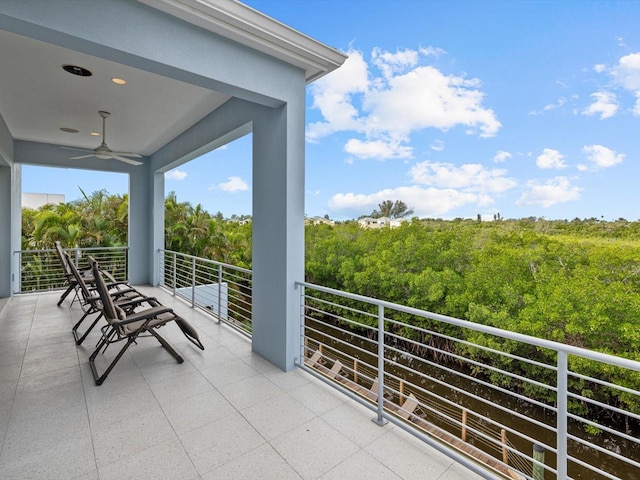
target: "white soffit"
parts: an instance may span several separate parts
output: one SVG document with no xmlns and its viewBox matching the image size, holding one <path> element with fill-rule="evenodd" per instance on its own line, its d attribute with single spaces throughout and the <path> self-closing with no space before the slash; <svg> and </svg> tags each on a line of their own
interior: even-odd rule
<svg viewBox="0 0 640 480">
<path fill-rule="evenodd" d="M 307 84 L 338 68 L 347 59 L 346 55 L 236 0 L 137 0 L 140 2 L 188 22 L 286 62 L 304 70 Z"/>
</svg>

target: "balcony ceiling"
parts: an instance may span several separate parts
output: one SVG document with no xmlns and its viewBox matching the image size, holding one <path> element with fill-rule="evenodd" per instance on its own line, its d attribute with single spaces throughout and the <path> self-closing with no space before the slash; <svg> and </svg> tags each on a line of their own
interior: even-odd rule
<svg viewBox="0 0 640 480">
<path fill-rule="evenodd" d="M 0 31 L 0 112 L 13 139 L 92 149 L 100 145 L 101 137 L 91 136 L 91 132 L 102 132 L 101 110 L 110 112 L 106 127 L 106 142 L 113 151 L 135 152 L 147 157 L 227 101 L 229 92 L 223 93 L 90 55 L 85 48 L 82 52 L 46 42 L 49 38 L 21 36 L 24 32 L 11 29 Z M 313 81 L 340 66 L 345 59 L 345 55 L 237 1 L 183 0 L 137 0 L 169 15 L 300 68 L 304 71 L 307 82 Z M 76 65 L 91 71 L 94 75 L 86 77 L 75 76 L 63 70 L 62 65 Z M 115 77 L 126 80 L 126 85 L 116 85 L 111 81 Z M 8 10 L 19 10 L 20 4 L 8 4 Z M 79 133 L 64 133 L 60 128 L 75 129 Z"/>
<path fill-rule="evenodd" d="M 0 30 L 0 63 L 3 67 L 0 77 L 0 111 L 14 139 L 92 149 L 100 145 L 101 137 L 91 136 L 91 132 L 102 132 L 102 119 L 97 112 L 103 110 L 111 113 L 106 124 L 106 142 L 115 151 L 133 152 L 148 156 L 226 101 L 229 97 L 221 93 L 36 40 Z M 61 66 L 70 64 L 88 69 L 94 75 L 87 77 L 76 76 L 66 72 Z M 126 85 L 117 85 L 111 81 L 115 77 L 126 80 Z M 75 128 L 79 133 L 64 133 L 61 128 Z"/>
</svg>

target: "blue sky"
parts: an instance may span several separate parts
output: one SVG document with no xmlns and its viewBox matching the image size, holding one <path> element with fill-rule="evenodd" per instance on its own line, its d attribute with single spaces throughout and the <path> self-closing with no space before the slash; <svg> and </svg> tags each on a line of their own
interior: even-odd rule
<svg viewBox="0 0 640 480">
<path fill-rule="evenodd" d="M 595 1 L 319 0 L 245 0 L 247 4 L 349 55 L 342 68 L 310 85 L 307 90 L 306 161 L 306 213 L 343 220 L 369 214 L 384 200 L 403 200 L 420 217 L 443 218 L 491 218 L 498 213 L 504 218 L 542 217 L 550 219 L 594 218 L 639 220 L 640 141 L 640 1 Z M 178 198 L 225 215 L 251 214 L 251 138 L 246 137 L 178 168 L 167 176 L 166 191 L 176 191 Z M 97 185 L 89 174 L 65 170 L 64 178 L 54 180 L 33 167 L 24 167 L 23 191 L 43 191 L 42 181 L 54 186 L 70 200 L 79 196 L 78 185 L 88 192 L 102 188 L 116 194 L 127 191 L 127 176 L 117 175 Z"/>
</svg>

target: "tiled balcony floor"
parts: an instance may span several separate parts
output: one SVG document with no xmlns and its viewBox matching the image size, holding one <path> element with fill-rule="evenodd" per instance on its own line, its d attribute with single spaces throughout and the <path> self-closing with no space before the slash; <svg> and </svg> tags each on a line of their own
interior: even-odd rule
<svg viewBox="0 0 640 480">
<path fill-rule="evenodd" d="M 180 365 L 153 338 L 143 338 L 126 353 L 102 386 L 96 388 L 87 360 L 97 336 L 89 336 L 81 347 L 75 346 L 70 329 L 81 313 L 77 304 L 57 307 L 58 293 L 13 297 L 0 318 L 0 475 L 3 480 L 137 479 L 169 480 L 214 479 L 347 479 L 390 480 L 419 478 L 433 480 L 475 479 L 479 477 L 390 423 L 382 428 L 370 421 L 373 413 L 301 370 L 285 373 L 251 352 L 250 341 L 159 289 L 143 289 L 187 318 L 198 329 L 207 350 L 203 352 L 191 346 L 173 323 L 161 329 L 186 360 Z M 111 356 L 117 345 L 106 352 Z"/>
</svg>

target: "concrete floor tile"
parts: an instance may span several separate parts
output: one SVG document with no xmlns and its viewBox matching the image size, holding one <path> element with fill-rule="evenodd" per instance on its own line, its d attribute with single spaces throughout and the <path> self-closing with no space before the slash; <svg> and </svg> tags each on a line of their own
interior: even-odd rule
<svg viewBox="0 0 640 480">
<path fill-rule="evenodd" d="M 193 464 L 177 439 L 173 438 L 132 455 L 127 456 L 115 462 L 100 468 L 100 480 L 195 480 L 200 478 Z"/>
<path fill-rule="evenodd" d="M 319 477 L 319 480 L 339 480 L 361 478 L 365 478 L 368 480 L 403 480 L 392 471 L 369 454 L 363 451 L 359 451 L 323 475 Z M 423 475 L 423 478 L 431 478 L 427 475 Z"/>
<path fill-rule="evenodd" d="M 271 444 L 278 453 L 305 479 L 317 478 L 334 468 L 359 450 L 356 445 L 321 419 L 317 418 L 273 440 Z"/>
<path fill-rule="evenodd" d="M 312 420 L 316 415 L 288 394 L 284 394 L 259 403 L 240 412 L 265 439 L 271 440 Z"/>
<path fill-rule="evenodd" d="M 218 480 L 222 479 L 245 480 L 302 480 L 302 478 L 270 445 L 266 444 L 230 461 L 202 476 L 202 480 Z"/>
</svg>

